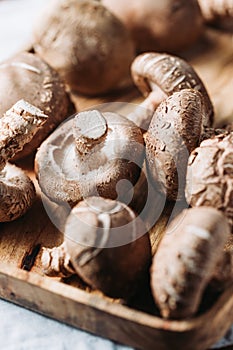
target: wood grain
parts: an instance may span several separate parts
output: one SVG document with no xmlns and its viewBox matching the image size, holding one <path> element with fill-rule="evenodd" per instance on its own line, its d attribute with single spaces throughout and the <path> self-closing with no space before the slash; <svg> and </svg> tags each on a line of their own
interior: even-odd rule
<svg viewBox="0 0 233 350">
<path fill-rule="evenodd" d="M 0 224 L 0 297 L 71 325 L 131 346 L 141 349 L 150 349 L 167 350 L 173 348 L 191 350 L 206 349 L 222 337 L 233 322 L 233 284 L 221 295 L 212 300 L 209 300 L 198 316 L 190 320 L 182 321 L 166 321 L 161 319 L 152 301 L 148 286 L 138 293 L 137 297 L 127 305 L 123 305 L 121 300 L 112 300 L 95 291 L 90 290 L 80 279 L 74 278 L 65 281 L 44 276 L 39 262 L 38 255 L 42 246 L 51 247 L 59 245 L 62 241 L 62 235 L 50 220 L 41 201 L 39 189 L 33 173 L 33 158 L 19 163 L 32 178 L 37 188 L 37 199 L 29 212 L 23 217 L 12 223 Z M 220 125 L 233 120 L 233 100 L 232 96 L 233 86 L 233 57 L 232 36 L 210 30 L 200 41 L 195 48 L 183 54 L 194 66 L 205 82 L 208 90 L 214 102 L 216 113 L 215 125 Z M 106 103 L 101 109 L 109 110 L 115 110 L 124 115 L 128 114 L 142 98 L 136 89 L 132 88 L 121 93 L 95 99 L 74 95 L 72 97 L 79 111 Z M 152 247 L 154 254 L 173 209 L 173 204 L 168 204 L 160 219 L 150 232 Z M 233 251 L 233 242 L 230 240 L 228 249 Z M 181 211 L 182 207 L 176 207 L 174 215 Z M 134 203 L 139 209 L 142 203 Z M 140 183 L 139 188 L 146 190 Z M 132 102 L 128 106 L 123 102 Z M 116 101 L 124 103 L 111 104 Z"/>
</svg>

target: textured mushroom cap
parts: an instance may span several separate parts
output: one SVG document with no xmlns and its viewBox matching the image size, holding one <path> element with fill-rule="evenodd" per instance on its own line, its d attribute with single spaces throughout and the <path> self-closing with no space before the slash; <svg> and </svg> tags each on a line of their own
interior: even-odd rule
<svg viewBox="0 0 233 350">
<path fill-rule="evenodd" d="M 72 128 L 73 128 L 75 119 L 70 120 L 54 131 L 38 150 L 35 161 L 35 168 L 38 180 L 42 190 L 50 199 L 56 202 L 67 202 L 72 206 L 84 198 L 93 195 L 99 195 L 106 198 L 116 199 L 118 195 L 117 190 L 117 185 L 119 184 L 121 194 L 125 193 L 129 181 L 134 185 L 139 178 L 141 166 L 144 158 L 144 143 L 142 134 L 140 130 L 136 125 L 125 118 L 113 113 L 103 113 L 108 125 L 108 131 L 103 141 L 94 145 L 87 154 L 81 154 L 76 150 L 77 145 L 75 141 Z M 78 116 L 82 114 L 88 112 L 81 112 Z"/>
<path fill-rule="evenodd" d="M 184 194 L 186 174 L 188 158 L 190 153 L 199 143 L 200 136 L 202 132 L 203 100 L 201 95 L 198 91 L 187 89 L 175 93 L 160 104 L 153 117 L 148 131 L 145 137 L 146 149 L 147 171 L 150 179 L 155 188 L 166 195 L 168 199 L 174 200 L 184 198 Z"/>
<path fill-rule="evenodd" d="M 102 3 L 114 13 L 125 25 L 129 29 L 136 44 L 137 49 L 144 51 L 150 50 L 174 52 L 191 45 L 200 35 L 202 31 L 202 26 L 203 20 L 201 14 L 200 9 L 196 0 L 143 0 L 126 1 L 122 0 L 102 0 Z"/>
<path fill-rule="evenodd" d="M 47 7 L 45 12 L 38 21 L 34 32 L 35 50 L 53 67 L 57 70 L 71 88 L 85 94 L 95 95 L 105 93 L 109 91 L 125 85 L 129 85 L 130 81 L 129 77 L 130 65 L 134 56 L 134 50 L 133 43 L 128 32 L 122 23 L 111 13 L 106 8 L 96 1 L 80 0 L 55 0 Z"/>
<path fill-rule="evenodd" d="M 148 276 L 149 268 L 151 261 L 151 250 L 149 238 L 143 223 L 140 218 L 136 216 L 130 208 L 120 202 L 98 197 L 89 197 L 72 209 L 67 221 L 65 229 L 65 240 L 72 264 L 78 275 L 82 277 L 84 281 L 93 287 L 112 297 L 123 298 L 127 298 L 136 291 L 140 283 Z"/>
<path fill-rule="evenodd" d="M 33 152 L 53 129 L 63 120 L 67 117 L 69 100 L 64 88 L 64 85 L 61 81 L 57 73 L 51 68 L 41 59 L 37 56 L 33 54 L 24 52 L 26 53 L 21 53 L 6 61 L 0 64 L 0 117 L 18 101 L 22 99 L 42 110 L 48 117 L 46 122 L 36 134 L 29 144 L 27 144 L 20 153 L 18 153 L 17 158 L 23 157 Z"/>
<path fill-rule="evenodd" d="M 29 178 L 24 172 L 24 171 L 17 167 L 8 163 L 7 163 L 4 168 L 0 173 L 0 222 L 12 221 L 18 218 L 24 214 L 31 206 L 35 198 L 36 194 L 34 186 L 32 182 Z"/>
<path fill-rule="evenodd" d="M 214 207 L 222 211 L 227 216 L 232 229 L 233 221 L 233 140 L 233 133 L 226 136 L 225 135 L 219 136 L 203 141 L 200 146 L 193 151 L 189 158 L 187 173 L 186 196 L 187 201 L 192 206 L 209 206 Z"/>
<path fill-rule="evenodd" d="M 191 317 L 197 312 L 205 288 L 214 275 L 216 266 L 223 255 L 223 249 L 228 237 L 230 233 L 229 226 L 225 217 L 218 210 L 208 207 L 194 208 L 183 211 L 171 224 L 168 228 L 153 259 L 151 271 L 151 285 L 154 298 L 160 310 L 163 317 L 177 319 Z"/>
<path fill-rule="evenodd" d="M 152 53 L 147 53 L 137 56 L 131 67 L 132 77 L 135 83 L 144 96 L 147 96 L 153 90 L 158 91 L 158 94 L 162 96 L 161 92 L 169 96 L 176 92 L 180 91 L 183 89 L 194 89 L 202 93 L 206 107 L 205 118 L 203 122 L 205 126 L 211 126 L 213 122 L 213 116 L 214 114 L 213 107 L 205 87 L 202 81 L 193 68 L 185 61 L 178 57 L 166 54 Z"/>
<path fill-rule="evenodd" d="M 233 0 L 198 0 L 202 13 L 203 16 L 206 22 L 209 22 L 215 25 L 232 31 L 233 29 Z"/>
</svg>

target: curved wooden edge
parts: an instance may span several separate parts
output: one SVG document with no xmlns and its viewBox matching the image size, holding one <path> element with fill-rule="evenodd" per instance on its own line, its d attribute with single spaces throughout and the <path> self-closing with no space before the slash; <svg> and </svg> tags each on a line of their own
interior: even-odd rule
<svg viewBox="0 0 233 350">
<path fill-rule="evenodd" d="M 156 349 L 168 350 L 173 343 L 176 349 L 181 349 L 183 348 L 192 350 L 205 349 L 209 347 L 225 334 L 233 322 L 233 284 L 223 293 L 212 307 L 204 314 L 189 320 L 175 321 L 165 320 L 130 308 L 126 306 L 114 303 L 107 298 L 94 293 L 90 293 L 38 274 L 21 270 L 16 267 L 0 263 L 0 296 L 8 300 L 50 317 L 57 319 L 65 323 L 82 329 L 140 349 L 152 349 L 156 344 Z"/>
</svg>

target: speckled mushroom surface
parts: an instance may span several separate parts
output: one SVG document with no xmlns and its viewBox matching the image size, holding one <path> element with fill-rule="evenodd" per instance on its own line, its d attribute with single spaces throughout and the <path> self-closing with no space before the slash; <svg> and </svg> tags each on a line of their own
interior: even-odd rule
<svg viewBox="0 0 233 350">
<path fill-rule="evenodd" d="M 214 113 L 213 106 L 203 82 L 193 68 L 187 62 L 180 58 L 167 54 L 162 54 L 151 52 L 137 56 L 131 67 L 132 77 L 136 85 L 146 98 L 152 91 L 154 104 L 157 98 L 157 105 L 167 97 L 171 95 L 175 92 L 181 91 L 183 89 L 194 89 L 200 92 L 204 98 L 206 111 L 204 117 L 203 124 L 208 127 L 212 125 Z"/>
<path fill-rule="evenodd" d="M 26 174 L 19 168 L 11 164 L 7 163 L 4 168 L 4 169 L 0 171 L 0 222 L 5 222 L 14 220 L 23 215 L 31 206 L 35 198 L 36 194 L 34 186 L 32 182 Z"/>
<path fill-rule="evenodd" d="M 150 124 L 149 129 L 145 136 L 147 169 L 149 178 L 156 189 L 167 196 L 169 200 L 183 199 L 185 186 L 187 163 L 190 152 L 199 145 L 199 140 L 203 130 L 202 119 L 204 115 L 204 107 L 202 95 L 198 91 L 187 89 L 175 93 L 160 104 L 155 113 Z"/>
<path fill-rule="evenodd" d="M 167 229 L 165 234 L 153 259 L 151 271 L 151 286 L 154 297 L 163 317 L 167 318 L 182 319 L 194 316 L 197 311 L 201 301 L 204 290 L 215 274 L 216 265 L 222 260 L 224 246 L 230 233 L 229 226 L 226 219 L 222 213 L 214 208 L 205 207 L 193 208 L 183 211 L 171 224 Z"/>
<path fill-rule="evenodd" d="M 233 134 L 232 132 L 228 135 L 220 135 L 202 142 L 200 146 L 193 151 L 189 158 L 187 174 L 186 195 L 188 203 L 192 206 L 212 206 L 222 211 L 227 217 L 232 229 L 233 221 Z"/>
<path fill-rule="evenodd" d="M 23 146 L 32 140 L 34 136 L 38 131 L 40 127 L 47 121 L 48 116 L 44 114 L 41 110 L 23 100 L 20 100 L 9 109 L 0 120 L 0 170 L 4 167 L 6 162 L 14 157 L 16 153 L 20 152 L 23 148 Z"/>
<path fill-rule="evenodd" d="M 17 158 L 23 157 L 33 152 L 53 129 L 62 121 L 67 117 L 68 107 L 70 102 L 66 93 L 64 85 L 56 72 L 50 67 L 40 58 L 37 55 L 25 52 L 22 52 L 0 64 L 0 102 L 0 117 L 18 101 L 22 99 L 42 110 L 48 117 L 46 122 L 31 141 L 24 147 L 22 151 L 17 154 Z"/>
<path fill-rule="evenodd" d="M 138 179 L 144 156 L 144 142 L 142 134 L 140 130 L 135 124 L 115 113 L 108 112 L 104 113 L 94 110 L 79 113 L 72 119 L 65 123 L 49 136 L 49 138 L 42 144 L 37 153 L 35 161 L 35 169 L 40 186 L 43 192 L 51 199 L 56 202 L 67 202 L 72 206 L 84 198 L 91 195 L 99 195 L 106 198 L 117 199 L 120 192 L 124 196 L 129 181 L 133 186 Z"/>
<path fill-rule="evenodd" d="M 71 88 L 84 94 L 93 95 L 102 94 L 115 89 L 131 84 L 130 77 L 130 65 L 134 56 L 134 48 L 133 43 L 128 32 L 122 23 L 98 1 L 80 0 L 56 0 L 51 2 L 39 19 L 35 27 L 34 34 L 34 47 L 37 53 L 49 63 L 52 67 L 56 69 Z"/>
</svg>

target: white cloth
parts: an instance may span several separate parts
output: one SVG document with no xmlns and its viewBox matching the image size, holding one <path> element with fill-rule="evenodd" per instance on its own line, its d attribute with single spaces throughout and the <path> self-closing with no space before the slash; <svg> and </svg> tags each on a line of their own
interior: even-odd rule
<svg viewBox="0 0 233 350">
<path fill-rule="evenodd" d="M 58 350 L 71 350 L 75 349 L 82 350 L 125 350 L 130 348 L 117 345 L 112 342 L 89 334 L 32 312 L 4 301 L 0 299 L 0 349 L 9 350 L 39 350 L 43 349 Z M 30 40 L 31 32 L 33 24 L 39 10 L 49 0 L 0 0 L 0 62 L 21 49 L 24 45 L 24 43 Z M 219 347 L 233 344 L 233 327 L 227 334 L 226 338 L 220 341 L 215 347 Z"/>
</svg>

